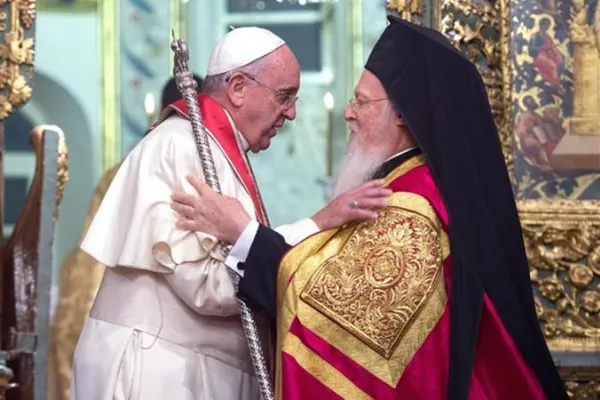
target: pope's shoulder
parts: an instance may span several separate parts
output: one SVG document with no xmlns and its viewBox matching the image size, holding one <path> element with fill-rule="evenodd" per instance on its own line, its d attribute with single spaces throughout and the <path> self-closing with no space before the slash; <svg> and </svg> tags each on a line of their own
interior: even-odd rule
<svg viewBox="0 0 600 400">
<path fill-rule="evenodd" d="M 172 115 L 159 124 L 142 139 L 137 147 L 141 147 L 143 149 L 149 147 L 176 146 L 182 150 L 191 150 L 195 152 L 195 140 L 190 121 L 178 115 Z"/>
<path fill-rule="evenodd" d="M 160 123 L 152 130 L 133 148 L 128 157 L 138 158 L 156 157 L 154 156 L 170 157 L 175 156 L 179 159 L 195 159 L 197 156 L 197 148 L 195 138 L 190 121 L 178 115 L 172 115 Z M 208 140 L 211 144 L 212 153 L 214 160 L 219 159 L 223 156 L 210 135 Z"/>
</svg>

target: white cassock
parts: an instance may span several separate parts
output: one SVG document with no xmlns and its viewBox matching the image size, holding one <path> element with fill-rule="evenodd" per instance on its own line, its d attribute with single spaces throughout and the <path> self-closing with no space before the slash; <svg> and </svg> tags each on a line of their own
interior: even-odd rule
<svg viewBox="0 0 600 400">
<path fill-rule="evenodd" d="M 140 142 L 126 158 L 110 186 L 83 242 L 81 248 L 99 261 L 108 266 L 94 304 L 86 321 L 75 352 L 71 389 L 71 400 L 163 400 L 167 399 L 180 400 L 195 399 L 251 400 L 260 398 L 239 316 L 235 293 L 225 263 L 226 259 L 215 238 L 203 233 L 177 230 L 175 224 L 179 217 L 170 207 L 172 191 L 179 190 L 196 194 L 185 178 L 189 174 L 203 175 L 190 122 L 175 114 L 159 125 Z M 250 215 L 255 216 L 254 204 L 221 149 L 211 137 L 211 148 L 222 192 L 239 200 Z M 291 246 L 319 229 L 312 220 L 306 219 L 279 229 Z M 234 126 L 240 146 L 246 151 L 247 145 Z"/>
</svg>

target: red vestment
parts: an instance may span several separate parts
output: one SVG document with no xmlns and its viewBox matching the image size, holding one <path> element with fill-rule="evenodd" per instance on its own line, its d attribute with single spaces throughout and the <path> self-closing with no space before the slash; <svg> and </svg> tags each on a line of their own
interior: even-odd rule
<svg viewBox="0 0 600 400">
<path fill-rule="evenodd" d="M 278 286 L 278 349 L 277 398 L 287 400 L 348 398 L 445 400 L 447 396 L 450 350 L 450 304 L 452 260 L 447 237 L 448 215 L 429 168 L 411 158 L 388 176 L 389 187 L 394 191 L 389 209 L 380 213 L 381 224 L 360 223 L 321 233 L 309 238 L 290 251 L 281 262 Z M 546 399 L 533 372 L 526 364 L 503 325 L 490 298 L 485 295 L 469 398 L 475 400 L 508 399 Z M 443 253 L 439 263 L 433 266 L 426 262 Z M 408 276 L 421 282 L 402 282 Z M 438 239 L 428 242 L 433 235 Z"/>
</svg>

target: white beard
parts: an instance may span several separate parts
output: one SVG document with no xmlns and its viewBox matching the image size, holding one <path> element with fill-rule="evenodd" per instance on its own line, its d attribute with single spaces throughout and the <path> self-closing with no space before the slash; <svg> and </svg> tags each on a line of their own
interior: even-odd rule
<svg viewBox="0 0 600 400">
<path fill-rule="evenodd" d="M 357 144 L 356 141 L 350 141 L 344 157 L 339 168 L 334 184 L 333 196 L 336 197 L 340 194 L 350 189 L 357 187 L 366 182 L 372 179 L 373 175 L 377 170 L 385 161 L 388 157 L 388 152 L 383 146 L 375 149 L 366 151 Z"/>
</svg>

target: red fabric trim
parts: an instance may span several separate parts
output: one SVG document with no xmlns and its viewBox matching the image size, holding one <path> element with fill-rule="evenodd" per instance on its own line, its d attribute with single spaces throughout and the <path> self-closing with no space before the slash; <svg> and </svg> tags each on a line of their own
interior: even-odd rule
<svg viewBox="0 0 600 400">
<path fill-rule="evenodd" d="M 310 349 L 327 363 L 334 367 L 351 381 L 361 390 L 373 398 L 378 399 L 390 399 L 396 397 L 396 390 L 385 383 L 365 369 L 360 365 L 306 327 L 301 324 L 298 318 L 294 318 L 289 332 L 297 337 Z M 289 382 L 294 376 L 285 371 L 283 383 Z M 284 391 L 286 398 L 291 392 Z"/>
<path fill-rule="evenodd" d="M 305 400 L 309 399 L 320 400 L 341 400 L 342 398 L 326 386 L 320 382 L 314 377 L 300 366 L 295 359 L 286 353 L 282 353 L 282 369 L 294 379 L 284 379 L 282 383 L 282 393 L 281 400 Z"/>
<path fill-rule="evenodd" d="M 447 212 L 440 193 L 435 182 L 428 166 L 426 165 L 421 165 L 412 169 L 399 177 L 390 183 L 389 187 L 394 192 L 410 192 L 421 196 L 428 200 L 438 215 L 442 223 L 444 230 L 447 230 L 449 219 Z"/>
<path fill-rule="evenodd" d="M 267 219 L 259 194 L 255 179 L 247 163 L 245 155 L 239 147 L 234 131 L 225 112 L 219 103 L 206 94 L 200 94 L 197 99 L 203 120 L 205 126 L 215 139 L 223 150 L 252 200 L 255 208 L 258 221 L 267 226 Z M 182 99 L 167 107 L 185 118 L 190 120 L 188 109 L 186 102 Z"/>
</svg>

